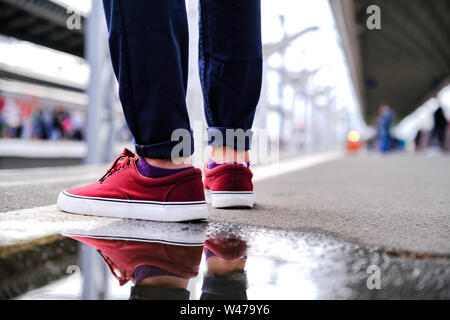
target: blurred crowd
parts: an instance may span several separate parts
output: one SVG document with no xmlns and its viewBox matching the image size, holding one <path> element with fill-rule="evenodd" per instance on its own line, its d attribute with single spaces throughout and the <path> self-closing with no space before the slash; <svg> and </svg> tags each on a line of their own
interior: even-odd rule
<svg viewBox="0 0 450 320">
<path fill-rule="evenodd" d="M 42 108 L 37 98 L 23 99 L 17 99 L 5 96 L 0 93 L 0 138 L 15 138 L 45 140 L 82 140 L 85 120 L 85 112 L 81 108 L 69 110 L 63 106 L 60 105 L 50 110 Z"/>
<path fill-rule="evenodd" d="M 450 151 L 450 122 L 447 118 L 442 107 L 438 107 L 433 114 L 433 127 L 429 130 L 419 129 L 414 140 L 415 151 L 419 151 L 429 149 L 433 149 L 443 151 Z M 392 133 L 395 122 L 395 116 L 391 107 L 387 104 L 382 104 L 379 109 L 378 119 L 376 125 L 377 133 L 375 137 L 368 141 L 368 148 L 371 150 L 376 150 L 385 153 L 393 151 L 404 150 L 406 146 L 406 142 L 395 137 Z"/>
</svg>

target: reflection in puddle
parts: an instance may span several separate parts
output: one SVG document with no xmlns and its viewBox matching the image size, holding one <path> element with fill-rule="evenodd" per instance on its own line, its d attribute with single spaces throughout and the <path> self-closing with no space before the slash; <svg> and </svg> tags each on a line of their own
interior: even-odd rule
<svg viewBox="0 0 450 320">
<path fill-rule="evenodd" d="M 381 249 L 365 247 L 321 234 L 260 228 L 224 223 L 166 223 L 131 220 L 116 220 L 98 227 L 64 230 L 63 234 L 97 249 L 116 279 L 109 287 L 105 298 L 124 299 L 287 299 L 356 299 L 417 298 L 450 298 L 450 265 L 448 259 L 429 260 L 404 258 L 391 256 Z M 380 289 L 369 289 L 368 283 L 372 274 L 367 269 L 373 265 L 380 270 Z M 102 276 L 88 272 L 95 282 Z M 21 298 L 34 298 L 31 292 Z M 80 288 L 74 298 L 80 298 Z"/>
<path fill-rule="evenodd" d="M 245 241 L 226 235 L 216 235 L 206 234 L 207 223 L 163 223 L 123 220 L 100 228 L 62 231 L 64 235 L 95 248 L 121 286 L 130 281 L 135 285 L 131 288 L 130 299 L 190 299 L 190 293 L 187 289 L 190 279 L 198 276 L 203 250 L 205 254 L 206 270 L 203 280 L 201 299 L 209 300 L 224 299 L 246 299 L 247 279 L 245 271 L 247 245 Z"/>
</svg>

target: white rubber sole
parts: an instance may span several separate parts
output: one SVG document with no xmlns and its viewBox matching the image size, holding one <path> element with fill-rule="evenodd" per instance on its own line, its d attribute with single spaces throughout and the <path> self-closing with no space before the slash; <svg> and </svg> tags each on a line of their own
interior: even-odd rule
<svg viewBox="0 0 450 320">
<path fill-rule="evenodd" d="M 254 199 L 254 195 L 252 191 L 212 191 L 205 189 L 205 196 L 206 202 L 211 204 L 215 208 L 228 208 L 241 207 L 252 208 L 255 202 Z"/>
<path fill-rule="evenodd" d="M 71 237 L 84 237 L 111 240 L 123 240 L 153 243 L 158 243 L 182 246 L 202 246 L 206 240 L 206 229 L 208 225 L 206 222 L 186 223 L 145 221 L 132 219 L 122 219 L 99 226 L 78 228 L 79 227 L 64 229 L 60 234 Z"/>
<path fill-rule="evenodd" d="M 77 214 L 98 216 L 122 218 L 136 219 L 156 221 L 173 222 L 207 219 L 208 215 L 207 205 L 205 201 L 184 202 L 161 202 L 133 200 L 127 200 L 104 198 L 85 197 L 70 194 L 64 191 L 59 194 L 57 201 L 57 207 L 66 212 Z"/>
</svg>

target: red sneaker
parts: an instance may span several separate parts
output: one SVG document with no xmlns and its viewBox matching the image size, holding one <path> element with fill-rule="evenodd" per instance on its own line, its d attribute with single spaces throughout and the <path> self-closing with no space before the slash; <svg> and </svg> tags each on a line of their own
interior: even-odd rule
<svg viewBox="0 0 450 320">
<path fill-rule="evenodd" d="M 102 257 L 113 275 L 119 282 L 121 286 L 132 280 L 132 276 L 135 268 L 141 265 L 149 265 L 158 267 L 187 279 L 197 276 L 203 250 L 203 246 L 189 246 L 171 245 L 160 243 L 153 243 L 134 241 L 98 239 L 86 237 L 70 236 L 69 237 L 95 248 Z"/>
<path fill-rule="evenodd" d="M 225 237 L 215 236 L 210 238 L 204 243 L 205 249 L 211 251 L 215 255 L 223 259 L 230 260 L 239 259 L 244 257 L 247 252 L 248 246 L 246 241 L 231 237 Z"/>
<path fill-rule="evenodd" d="M 254 204 L 254 199 L 252 179 L 253 174 L 250 169 L 239 164 L 223 164 L 209 170 L 206 164 L 204 169 L 205 177 L 204 183 L 205 191 L 205 195 L 207 202 L 212 204 L 213 207 L 218 208 L 245 207 L 251 208 Z"/>
<path fill-rule="evenodd" d="M 201 169 L 189 169 L 163 178 L 150 178 L 142 176 L 137 170 L 136 165 L 137 155 L 126 149 L 118 157 L 107 172 L 98 182 L 85 186 L 64 191 L 59 194 L 57 202 L 58 209 L 68 212 L 78 214 L 162 221 L 182 221 L 204 219 L 208 218 L 208 213 L 203 190 Z"/>
</svg>

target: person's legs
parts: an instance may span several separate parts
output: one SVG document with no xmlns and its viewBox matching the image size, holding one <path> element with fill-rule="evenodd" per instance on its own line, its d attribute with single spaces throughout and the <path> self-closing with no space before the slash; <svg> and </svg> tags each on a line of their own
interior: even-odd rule
<svg viewBox="0 0 450 320">
<path fill-rule="evenodd" d="M 119 94 L 127 123 L 135 139 L 137 155 L 126 149 L 115 161 L 109 170 L 98 182 L 85 186 L 71 189 L 61 192 L 57 201 L 58 208 L 71 213 L 164 221 L 179 221 L 205 219 L 208 215 L 203 188 L 201 170 L 192 168 L 189 163 L 175 163 L 173 157 L 189 157 L 192 153 L 192 138 L 185 100 L 187 83 L 188 57 L 188 30 L 185 4 L 184 0 L 103 0 L 109 33 L 109 43 L 113 67 L 119 83 Z M 190 150 L 182 150 L 188 154 L 171 155 L 180 141 L 171 141 L 173 132 L 178 129 L 184 129 L 191 146 Z"/>
<path fill-rule="evenodd" d="M 224 0 L 220 1 L 210 0 L 199 0 L 200 18 L 199 69 L 204 99 L 205 116 L 208 124 L 208 144 L 212 147 L 210 159 L 205 171 L 205 186 L 207 197 L 214 207 L 234 207 L 238 206 L 252 207 L 254 203 L 251 179 L 252 175 L 248 167 L 249 160 L 248 153 L 251 143 L 252 133 L 251 129 L 260 93 L 262 78 L 262 56 L 260 0 Z M 241 167 L 235 162 L 244 163 L 245 167 Z"/>
<path fill-rule="evenodd" d="M 119 83 L 119 94 L 126 120 L 135 140 L 136 146 L 136 152 L 139 156 L 152 159 L 170 159 L 172 150 L 179 141 L 171 141 L 171 136 L 174 130 L 179 129 L 191 130 L 185 101 L 186 95 L 188 71 L 188 27 L 184 0 L 103 0 L 109 35 L 109 43 L 113 67 Z"/>
<path fill-rule="evenodd" d="M 240 1 L 228 0 L 219 1 L 211 0 L 200 0 L 199 6 L 200 14 L 199 69 L 204 98 L 205 115 L 208 125 L 208 142 L 213 148 L 213 156 L 221 157 L 223 147 L 231 148 L 235 150 L 246 151 L 250 148 L 251 140 L 251 129 L 257 103 L 259 99 L 262 79 L 262 55 L 261 32 L 260 0 L 244 0 Z M 243 141 L 239 142 L 233 137 L 227 136 L 227 129 L 241 129 L 247 134 Z M 215 139 L 219 131 L 224 139 Z"/>
<path fill-rule="evenodd" d="M 247 276 L 245 271 L 247 243 L 241 240 L 227 237 L 223 239 L 217 239 L 211 238 L 206 241 L 204 250 L 207 269 L 203 282 L 201 300 L 247 300 Z"/>
</svg>

